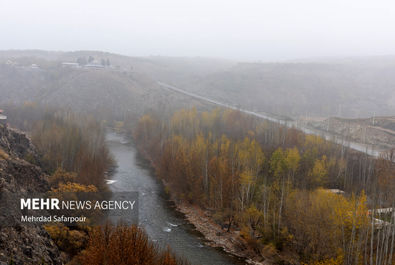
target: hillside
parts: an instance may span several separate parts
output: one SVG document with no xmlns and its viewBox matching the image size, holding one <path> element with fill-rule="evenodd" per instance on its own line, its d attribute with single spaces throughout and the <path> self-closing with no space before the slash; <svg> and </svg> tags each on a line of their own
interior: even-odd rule
<svg viewBox="0 0 395 265">
<path fill-rule="evenodd" d="M 395 114 L 395 78 L 393 74 L 395 70 L 395 59 L 382 60 L 374 59 L 368 59 L 360 61 L 344 61 L 289 63 L 240 63 L 224 71 L 213 73 L 191 82 L 173 83 L 187 90 L 251 110 L 275 113 L 296 118 L 301 116 L 318 117 L 340 116 L 345 117 L 367 117 L 375 115 L 385 116 Z"/>
<path fill-rule="evenodd" d="M 103 119 L 110 119 L 121 120 L 128 119 L 150 110 L 165 112 L 169 109 L 188 106 L 192 101 L 197 107 L 205 105 L 186 97 L 172 94 L 165 91 L 158 86 L 155 78 L 167 71 L 176 71 L 152 62 L 147 59 L 139 59 L 94 52 L 89 53 L 81 52 L 75 53 L 17 52 L 0 52 L 0 105 L 17 105 L 27 102 L 33 102 L 45 105 L 67 108 L 77 112 L 84 112 L 96 115 Z M 116 64 L 102 69 L 79 67 L 65 67 L 62 62 L 74 62 L 82 56 L 88 57 L 88 53 L 98 60 L 105 58 Z M 146 72 L 156 74 L 147 76 Z M 152 70 L 143 70 L 147 68 Z"/>
<path fill-rule="evenodd" d="M 346 138 L 357 142 L 378 145 L 386 148 L 395 149 L 395 117 L 375 117 L 360 119 L 347 119 L 334 117 L 319 121 L 308 120 L 308 125 L 324 131 L 329 131 L 338 135 L 342 135 Z"/>
<path fill-rule="evenodd" d="M 44 262 L 47 264 L 62 264 L 59 250 L 43 227 L 34 224 L 27 226 L 21 225 L 20 220 L 21 214 L 18 209 L 9 208 L 10 198 L 14 196 L 22 197 L 28 194 L 46 192 L 49 188 L 46 176 L 39 167 L 26 161 L 26 157 L 33 161 L 37 154 L 29 139 L 23 134 L 0 125 L 0 194 L 1 198 L 0 211 L 0 263 L 4 262 L 8 265 L 12 260 L 13 264 L 40 264 Z M 14 224 L 11 226 L 6 224 Z"/>
<path fill-rule="evenodd" d="M 59 106 L 68 107 L 77 111 L 85 111 L 94 112 L 98 111 L 105 112 L 108 105 L 117 107 L 111 110 L 114 114 L 119 116 L 123 112 L 137 107 L 136 99 L 149 93 L 149 90 L 143 90 L 141 82 L 145 82 L 118 72 L 110 72 L 100 71 L 67 69 L 59 67 L 54 67 L 46 69 L 35 69 L 16 67 L 5 65 L 0 65 L 0 78 L 1 104 L 10 103 L 19 104 L 28 101 Z"/>
<path fill-rule="evenodd" d="M 0 103 L 28 100 L 59 104 L 81 110 L 97 111 L 102 108 L 104 113 L 109 113 L 107 106 L 116 101 L 117 108 L 111 110 L 118 118 L 137 111 L 142 112 L 152 106 L 182 104 L 178 101 L 171 100 L 175 96 L 157 86 L 157 81 L 162 81 L 192 92 L 250 110 L 266 112 L 297 118 L 304 117 L 328 117 L 333 116 L 353 118 L 375 116 L 389 116 L 395 114 L 395 79 L 393 73 L 395 69 L 395 57 L 383 57 L 343 58 L 328 60 L 321 59 L 276 63 L 239 63 L 225 60 L 195 57 L 189 58 L 178 58 L 154 56 L 148 57 L 132 57 L 97 51 L 53 52 L 34 50 L 26 51 L 0 51 L 0 91 L 2 95 Z M 97 64 L 107 60 L 111 64 L 102 69 L 90 69 L 70 67 L 62 67 L 62 63 L 91 60 Z"/>
</svg>

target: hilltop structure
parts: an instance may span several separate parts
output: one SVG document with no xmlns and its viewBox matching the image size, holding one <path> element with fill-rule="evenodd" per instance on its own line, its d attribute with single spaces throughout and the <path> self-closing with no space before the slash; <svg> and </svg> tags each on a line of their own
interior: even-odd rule
<svg viewBox="0 0 395 265">
<path fill-rule="evenodd" d="M 0 124 L 6 124 L 7 120 L 7 116 L 3 115 L 3 111 L 4 112 L 1 108 L 0 111 Z"/>
</svg>

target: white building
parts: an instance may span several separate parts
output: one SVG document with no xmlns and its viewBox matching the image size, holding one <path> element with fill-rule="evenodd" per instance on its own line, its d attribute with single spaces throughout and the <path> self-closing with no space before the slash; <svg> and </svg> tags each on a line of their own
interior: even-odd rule
<svg viewBox="0 0 395 265">
<path fill-rule="evenodd" d="M 80 65 L 78 63 L 72 62 L 63 62 L 62 65 L 62 67 L 78 68 L 80 68 Z"/>
<path fill-rule="evenodd" d="M 6 124 L 7 120 L 7 116 L 3 115 L 3 110 L 0 109 L 0 124 Z"/>
</svg>

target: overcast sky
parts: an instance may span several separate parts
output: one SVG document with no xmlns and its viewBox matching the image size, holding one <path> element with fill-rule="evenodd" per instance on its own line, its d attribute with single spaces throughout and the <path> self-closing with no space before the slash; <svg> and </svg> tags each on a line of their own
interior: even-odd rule
<svg viewBox="0 0 395 265">
<path fill-rule="evenodd" d="M 315 57 L 378 55 L 395 54 L 395 1 L 365 0 L 217 0 L 80 0 L 0 0 L 0 49 L 90 50 L 100 50 L 136 56 L 155 55 L 221 57 L 235 59 L 271 61 Z"/>
</svg>

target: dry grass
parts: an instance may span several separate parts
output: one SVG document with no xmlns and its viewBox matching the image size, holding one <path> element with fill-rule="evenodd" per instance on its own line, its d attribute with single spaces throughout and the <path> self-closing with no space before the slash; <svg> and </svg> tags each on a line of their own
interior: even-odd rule
<svg viewBox="0 0 395 265">
<path fill-rule="evenodd" d="M 2 149 L 0 147 L 0 159 L 3 160 L 8 160 L 9 159 L 9 155 Z"/>
</svg>

